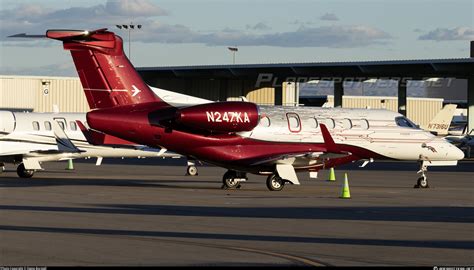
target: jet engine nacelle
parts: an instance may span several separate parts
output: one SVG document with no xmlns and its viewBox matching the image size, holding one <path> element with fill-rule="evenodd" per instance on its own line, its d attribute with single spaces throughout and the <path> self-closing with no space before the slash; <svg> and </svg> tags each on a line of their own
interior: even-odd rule
<svg viewBox="0 0 474 270">
<path fill-rule="evenodd" d="M 255 103 L 235 101 L 235 102 L 230 101 L 228 102 L 220 102 L 203 104 L 179 109 L 176 113 L 176 123 L 186 127 L 214 132 L 233 132 L 250 131 L 258 125 L 259 119 L 259 114 L 258 107 Z"/>
</svg>

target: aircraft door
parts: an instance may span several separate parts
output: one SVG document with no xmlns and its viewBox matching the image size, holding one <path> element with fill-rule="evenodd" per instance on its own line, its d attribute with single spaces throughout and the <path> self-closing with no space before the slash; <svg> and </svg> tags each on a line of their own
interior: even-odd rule
<svg viewBox="0 0 474 270">
<path fill-rule="evenodd" d="M 291 133 L 296 133 L 300 132 L 302 128 L 301 125 L 301 121 L 298 114 L 294 113 L 287 113 L 288 127 Z"/>
</svg>

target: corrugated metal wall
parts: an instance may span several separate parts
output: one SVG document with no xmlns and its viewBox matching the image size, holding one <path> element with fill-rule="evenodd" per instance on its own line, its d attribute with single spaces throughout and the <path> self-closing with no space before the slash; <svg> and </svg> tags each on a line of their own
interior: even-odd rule
<svg viewBox="0 0 474 270">
<path fill-rule="evenodd" d="M 61 112 L 87 112 L 89 108 L 82 87 L 78 78 L 64 77 L 18 76 L 11 76 L 1 75 L 0 80 L 0 108 L 27 110 L 32 110 L 36 112 L 52 112 L 54 103 L 58 105 Z M 244 96 L 250 101 L 262 105 L 273 105 L 275 101 L 275 91 L 273 87 L 255 88 L 253 80 L 228 80 L 190 79 L 186 80 L 172 79 L 148 78 L 147 82 L 151 85 L 210 100 L 240 100 L 239 96 Z M 442 109 L 443 99 L 413 98 L 407 98 L 407 110 L 409 118 L 423 127 Z M 398 97 L 377 97 L 343 96 L 343 107 L 350 108 L 383 108 L 397 112 L 398 104 Z M 297 88 L 288 88 L 285 82 L 283 86 L 283 105 L 290 106 L 297 104 L 296 93 L 287 93 L 289 91 L 297 92 Z M 328 101 L 333 104 L 334 96 L 328 96 Z"/>
<path fill-rule="evenodd" d="M 427 127 L 428 124 L 443 107 L 443 99 L 435 98 L 412 98 L 408 97 L 407 100 L 407 117 L 411 120 L 423 127 Z"/>
<path fill-rule="evenodd" d="M 42 83 L 49 83 L 49 94 L 46 95 L 39 92 L 36 101 L 35 107 L 38 111 L 45 112 L 51 111 L 54 104 L 58 105 L 61 112 L 87 112 L 89 109 L 83 90 L 82 86 L 79 79 L 71 78 L 66 78 L 64 79 L 44 79 Z"/>
<path fill-rule="evenodd" d="M 443 107 L 443 99 L 435 98 L 417 98 L 407 97 L 407 116 L 409 119 L 423 127 L 426 126 Z M 385 97 L 375 96 L 371 97 L 355 96 L 343 96 L 343 108 L 362 108 L 385 109 L 397 112 L 398 110 L 398 97 Z M 332 105 L 334 101 L 334 96 L 330 95 L 328 97 L 328 102 Z"/>
<path fill-rule="evenodd" d="M 254 89 L 246 94 L 246 98 L 251 102 L 258 103 L 256 104 L 263 105 L 274 105 L 275 99 L 275 97 L 274 92 L 275 94 L 274 88 L 266 87 L 268 88 L 264 88 Z"/>
<path fill-rule="evenodd" d="M 19 76 L 10 76 L 2 75 L 0 78 L 0 108 L 5 108 L 23 110 L 32 110 L 35 112 L 52 112 L 54 104 L 58 105 L 60 112 L 87 112 L 89 109 L 81 84 L 78 78 L 64 77 Z"/>
<path fill-rule="evenodd" d="M 15 109 L 22 109 L 30 111 L 35 109 L 35 103 L 37 99 L 37 92 L 40 91 L 41 81 L 38 84 L 38 79 L 30 78 L 21 78 L 14 76 L 0 76 L 0 107 L 4 108 Z"/>
</svg>

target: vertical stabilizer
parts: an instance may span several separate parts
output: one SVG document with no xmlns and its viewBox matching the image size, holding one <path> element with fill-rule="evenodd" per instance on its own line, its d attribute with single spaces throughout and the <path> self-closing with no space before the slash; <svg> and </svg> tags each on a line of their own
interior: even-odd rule
<svg viewBox="0 0 474 270">
<path fill-rule="evenodd" d="M 137 72 L 123 52 L 123 42 L 121 38 L 113 33 L 103 29 L 93 31 L 75 30 L 48 30 L 46 34 L 48 38 L 55 39 L 63 41 L 64 49 L 70 51 L 88 101 L 89 105 L 91 109 L 102 108 L 108 108 L 118 106 L 136 104 L 156 101 L 160 100 L 150 89 Z"/>
<path fill-rule="evenodd" d="M 431 132 L 435 133 L 438 135 L 447 135 L 452 120 L 457 107 L 457 105 L 455 104 L 448 104 L 444 106 L 444 108 L 440 111 L 439 111 L 437 115 L 431 120 L 426 129 Z"/>
</svg>

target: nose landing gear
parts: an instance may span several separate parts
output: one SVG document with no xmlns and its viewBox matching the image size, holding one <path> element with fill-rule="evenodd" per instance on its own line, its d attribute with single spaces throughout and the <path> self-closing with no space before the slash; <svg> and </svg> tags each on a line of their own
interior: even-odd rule
<svg viewBox="0 0 474 270">
<path fill-rule="evenodd" d="M 414 185 L 414 188 L 429 188 L 429 186 L 426 174 L 424 173 L 427 172 L 427 167 L 429 166 L 426 166 L 424 160 L 422 163 L 421 161 L 420 170 L 416 173 L 421 174 L 421 178 L 420 176 L 417 181 L 417 184 Z"/>
</svg>

